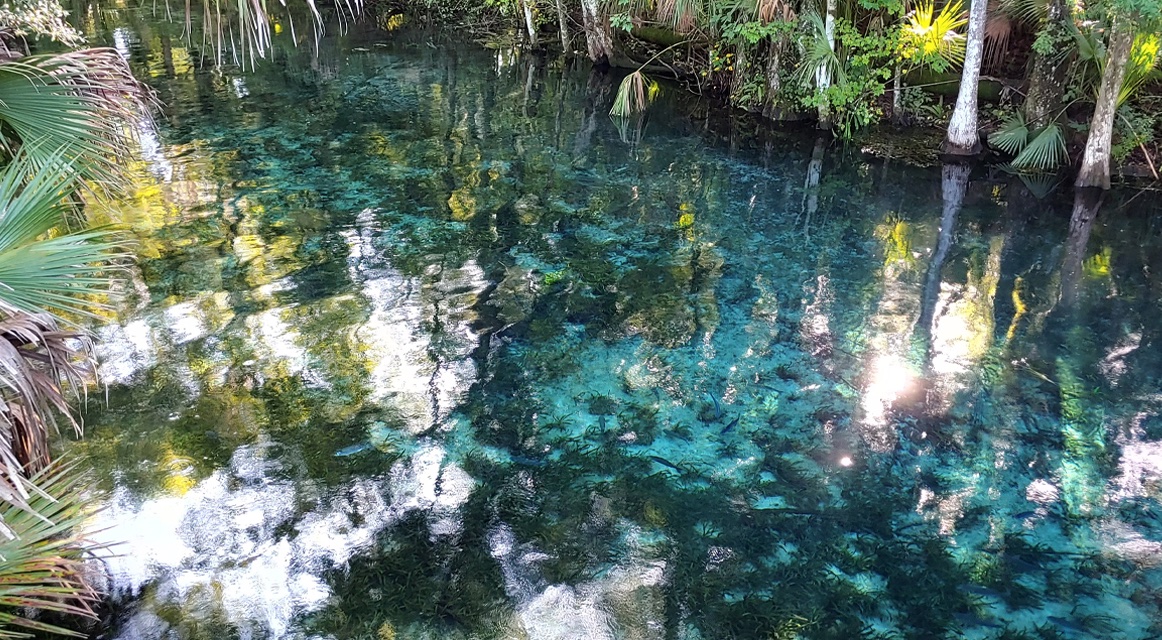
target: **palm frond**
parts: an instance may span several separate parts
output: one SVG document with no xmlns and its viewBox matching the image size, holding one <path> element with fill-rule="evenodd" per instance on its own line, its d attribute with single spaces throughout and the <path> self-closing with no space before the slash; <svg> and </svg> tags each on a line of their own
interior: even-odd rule
<svg viewBox="0 0 1162 640">
<path fill-rule="evenodd" d="M 1143 85 L 1159 77 L 1158 63 L 1162 39 L 1157 34 L 1147 33 L 1141 33 L 1135 37 L 1132 47 L 1123 82 L 1118 98 L 1118 106 L 1122 105 L 1127 100 Z"/>
<path fill-rule="evenodd" d="M 999 11 L 1030 27 L 1034 27 L 1046 19 L 1048 12 L 1049 0 L 999 0 Z"/>
<path fill-rule="evenodd" d="M 29 497 L 27 510 L 0 505 L 0 516 L 15 536 L 0 541 L 0 638 L 30 637 L 35 632 L 84 637 L 81 633 L 18 614 L 21 610 L 30 609 L 96 620 L 95 607 L 101 596 L 92 583 L 84 555 L 100 547 L 85 539 L 82 533 L 89 514 L 91 478 L 75 466 L 55 463 L 30 479 L 40 490 Z"/>
<path fill-rule="evenodd" d="M 703 0 L 658 0 L 656 7 L 656 14 L 659 21 L 671 27 L 675 32 L 682 34 L 689 33 L 696 25 L 704 10 Z"/>
<path fill-rule="evenodd" d="M 7 131 L 0 135 L 0 147 L 11 159 L 20 148 L 27 147 L 30 160 L 43 168 L 47 159 L 44 154 L 61 154 L 87 178 L 111 182 L 122 175 L 122 164 L 117 161 L 130 155 L 130 126 L 148 117 L 149 93 L 135 79 L 121 56 L 114 49 L 88 49 L 63 54 L 30 56 L 0 65 L 0 119 Z"/>
<path fill-rule="evenodd" d="M 811 11 L 801 15 L 806 28 L 799 40 L 800 52 L 800 65 L 795 75 L 800 83 L 815 83 L 814 77 L 820 68 L 824 68 L 836 84 L 841 85 L 846 83 L 846 70 L 837 51 L 833 49 L 827 38 L 825 18 L 817 12 Z"/>
<path fill-rule="evenodd" d="M 998 130 L 989 135 L 988 140 L 991 146 L 1013 156 L 1019 154 L 1027 145 L 1029 137 L 1029 129 L 1022 113 L 1018 112 L 1002 124 Z"/>
<path fill-rule="evenodd" d="M 901 54 L 919 64 L 930 66 L 939 71 L 963 64 L 965 54 L 966 38 L 959 30 L 966 26 L 968 21 L 962 0 L 954 0 L 944 5 L 937 15 L 933 0 L 924 0 L 914 11 L 909 14 L 901 31 Z"/>
<path fill-rule="evenodd" d="M 1025 146 L 1014 158 L 1011 163 L 1013 167 L 1019 170 L 1027 170 L 1050 171 L 1056 169 L 1067 160 L 1067 152 L 1062 127 L 1057 123 L 1050 123 L 1032 135 Z"/>
<path fill-rule="evenodd" d="M 634 114 L 642 113 L 657 95 L 660 89 L 658 83 L 647 76 L 639 69 L 625 77 L 619 85 L 610 114 L 614 117 L 627 117 Z"/>
<path fill-rule="evenodd" d="M 996 8 L 996 0 L 990 0 L 987 19 L 985 26 L 984 41 L 983 62 L 986 67 L 995 68 L 1001 65 L 1008 50 L 1009 43 L 1014 27 L 1013 23 L 1009 16 Z"/>
<path fill-rule="evenodd" d="M 41 314 L 66 312 L 92 316 L 94 309 L 103 306 L 90 298 L 106 293 L 111 283 L 108 274 L 110 262 L 124 256 L 116 250 L 112 234 L 106 230 L 68 231 L 64 229 L 71 207 L 70 198 L 77 189 L 77 177 L 69 171 L 63 152 L 41 153 L 37 145 L 25 145 L 0 176 L 0 310 L 10 315 L 17 312 Z"/>
</svg>

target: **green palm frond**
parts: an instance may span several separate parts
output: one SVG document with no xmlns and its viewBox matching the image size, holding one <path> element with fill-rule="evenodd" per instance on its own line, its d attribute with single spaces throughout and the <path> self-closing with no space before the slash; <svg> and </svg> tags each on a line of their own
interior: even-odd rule
<svg viewBox="0 0 1162 640">
<path fill-rule="evenodd" d="M 999 5 L 1000 11 L 1027 26 L 1034 27 L 1046 19 L 1048 12 L 1049 0 L 1000 0 Z"/>
<path fill-rule="evenodd" d="M 22 609 L 31 609 L 93 620 L 97 619 L 94 609 L 101 595 L 86 578 L 89 574 L 83 555 L 100 547 L 83 538 L 81 533 L 89 514 L 91 478 L 74 466 L 55 463 L 31 479 L 39 489 L 28 500 L 29 510 L 0 505 L 0 515 L 15 537 L 0 540 L 0 639 L 30 637 L 36 632 L 82 637 L 86 635 L 19 614 Z"/>
<path fill-rule="evenodd" d="M 1063 130 L 1059 123 L 1053 122 L 1035 131 L 1031 131 L 1022 114 L 1018 112 L 1003 123 L 1001 127 L 990 135 L 988 139 L 991 146 L 1014 157 L 1009 166 L 1016 171 L 1052 171 L 1068 160 Z"/>
<path fill-rule="evenodd" d="M 91 298 L 106 294 L 110 285 L 109 264 L 124 256 L 116 250 L 111 232 L 104 230 L 68 231 L 65 227 L 72 208 L 70 199 L 78 187 L 78 178 L 69 171 L 64 152 L 42 153 L 38 146 L 26 145 L 0 175 L 0 310 L 9 314 L 20 312 L 39 314 L 64 312 L 92 316 L 94 310 L 104 306 Z"/>
<path fill-rule="evenodd" d="M 1027 146 L 1029 135 L 1029 130 L 1022 113 L 1018 112 L 1004 122 L 998 130 L 989 135 L 988 140 L 991 146 L 1013 156 L 1018 154 Z"/>
<path fill-rule="evenodd" d="M 117 161 L 130 155 L 128 125 L 135 124 L 147 115 L 148 93 L 134 78 L 121 56 L 113 49 L 90 49 L 62 54 L 30 56 L 0 65 L 0 123 L 6 126 L 0 136 L 0 146 L 10 160 L 22 148 L 27 148 L 30 161 L 43 168 L 50 155 L 60 154 L 86 178 L 109 181 L 121 176 L 123 163 Z"/>
<path fill-rule="evenodd" d="M 1032 135 L 1025 146 L 1014 158 L 1011 164 L 1019 170 L 1027 170 L 1048 171 L 1055 170 L 1067 160 L 1067 152 L 1062 127 L 1057 123 L 1050 123 Z"/>
<path fill-rule="evenodd" d="M 1147 33 L 1141 33 L 1135 37 L 1122 86 L 1119 92 L 1118 105 L 1122 105 L 1127 100 L 1140 88 L 1147 83 L 1159 77 L 1158 63 L 1162 39 L 1157 34 Z"/>
<path fill-rule="evenodd" d="M 846 84 L 846 70 L 837 52 L 828 41 L 826 33 L 826 23 L 824 17 L 817 12 L 812 11 L 803 14 L 802 19 L 806 29 L 799 41 L 801 54 L 800 65 L 796 73 L 797 81 L 806 84 L 815 84 L 814 77 L 820 68 L 825 68 L 836 85 Z"/>
<path fill-rule="evenodd" d="M 939 72 L 963 64 L 965 53 L 966 39 L 958 30 L 966 26 L 968 21 L 962 0 L 954 0 L 944 5 L 937 14 L 933 0 L 926 0 L 908 15 L 901 31 L 901 54 L 915 63 L 924 66 L 930 66 Z"/>
</svg>

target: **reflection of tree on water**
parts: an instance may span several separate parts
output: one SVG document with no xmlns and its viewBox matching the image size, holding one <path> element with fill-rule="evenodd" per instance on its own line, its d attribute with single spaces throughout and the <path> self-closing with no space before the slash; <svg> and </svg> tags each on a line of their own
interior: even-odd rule
<svg viewBox="0 0 1162 640">
<path fill-rule="evenodd" d="M 380 65 L 372 55 L 353 60 L 341 82 L 283 96 L 288 69 L 247 78 L 253 100 L 220 83 L 205 84 L 207 114 L 185 113 L 192 165 L 202 158 L 231 214 L 178 218 L 142 232 L 158 256 L 144 262 L 158 315 L 192 325 L 179 311 L 194 308 L 206 331 L 152 348 L 156 356 L 86 441 L 134 503 L 185 505 L 222 487 L 211 505 L 271 502 L 270 516 L 245 515 L 216 528 L 263 546 L 253 557 L 208 553 L 197 566 L 209 586 L 185 602 L 166 597 L 164 575 L 138 611 L 182 612 L 172 629 L 186 638 L 234 632 L 217 615 L 258 616 L 223 595 L 197 630 L 204 593 L 253 595 L 247 567 L 268 567 L 286 547 L 321 595 L 291 627 L 333 636 L 544 637 L 564 628 L 593 638 L 681 636 L 855 638 L 870 626 L 901 637 L 932 638 L 969 630 L 985 637 L 1006 624 L 1015 632 L 1097 610 L 1085 592 L 1113 575 L 1100 566 L 1077 578 L 1076 561 L 1092 553 L 1063 534 L 1050 553 L 1034 545 L 1061 522 L 1048 507 L 1024 499 L 1050 494 L 1055 477 L 1029 456 L 1056 455 L 1060 441 L 1016 430 L 1036 409 L 984 406 L 967 390 L 951 411 L 957 438 L 932 446 L 875 450 L 850 437 L 858 391 L 846 382 L 881 306 L 928 335 L 921 350 L 932 369 L 940 331 L 940 286 L 989 288 L 997 239 L 975 232 L 963 185 L 950 180 L 941 217 L 912 171 L 883 186 L 912 217 L 868 209 L 868 175 L 842 163 L 823 165 L 823 148 L 810 139 L 765 170 L 687 137 L 648 136 L 631 156 L 605 123 L 603 80 L 574 75 L 535 82 L 525 109 L 529 66 L 498 70 L 465 57 L 452 64 L 425 46 L 404 64 Z M 319 99 L 302 125 L 277 119 L 289 102 Z M 463 385 L 442 396 L 431 382 L 454 370 Z M 588 94 L 581 113 L 541 107 Z M 174 528 L 173 536 L 216 530 L 209 520 Z M 1119 573 L 1115 604 L 1138 582 Z M 403 428 L 415 399 L 418 438 Z M 787 206 L 786 184 L 805 197 Z M 206 254 L 197 247 L 230 233 Z M 926 266 L 913 246 L 933 251 Z"/>
</svg>

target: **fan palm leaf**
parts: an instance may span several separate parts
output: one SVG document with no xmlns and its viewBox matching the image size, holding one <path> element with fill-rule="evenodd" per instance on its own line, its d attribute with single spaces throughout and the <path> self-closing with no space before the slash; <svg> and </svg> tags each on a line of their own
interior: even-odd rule
<svg viewBox="0 0 1162 640">
<path fill-rule="evenodd" d="M 1011 163 L 1013 167 L 1019 170 L 1028 170 L 1049 171 L 1054 170 L 1067 160 L 1067 152 L 1062 127 L 1057 123 L 1050 123 L 1032 135 L 1028 142 L 1014 158 Z"/>
<path fill-rule="evenodd" d="M 989 135 L 988 140 L 991 146 L 1013 156 L 1018 155 L 1028 142 L 1029 129 L 1022 113 L 1018 112 L 1003 123 L 998 130 Z"/>
<path fill-rule="evenodd" d="M 94 309 L 103 306 L 92 297 L 106 294 L 110 285 L 109 263 L 125 255 L 116 251 L 112 233 L 106 229 L 67 231 L 68 217 L 72 210 L 71 197 L 78 189 L 78 177 L 68 171 L 66 152 L 42 153 L 38 146 L 26 145 L 0 176 L 0 310 L 10 315 L 17 312 L 37 314 L 56 312 L 92 315 Z"/>
<path fill-rule="evenodd" d="M 814 83 L 814 77 L 821 68 L 826 68 L 828 77 L 832 78 L 836 85 L 843 85 L 847 82 L 846 70 L 837 52 L 828 41 L 825 20 L 818 12 L 811 11 L 802 15 L 806 30 L 799 42 L 801 53 L 800 65 L 796 73 L 798 81 L 802 83 Z"/>
<path fill-rule="evenodd" d="M 21 148 L 28 148 L 29 160 L 39 167 L 46 167 L 50 156 L 61 155 L 86 178 L 110 181 L 122 176 L 122 164 L 117 161 L 130 155 L 131 130 L 126 126 L 148 116 L 149 93 L 134 78 L 121 56 L 113 49 L 101 48 L 51 55 L 28 56 L 0 65 L 0 120 L 6 131 L 0 137 L 0 146 L 11 160 Z"/>
<path fill-rule="evenodd" d="M 20 610 L 27 609 L 77 616 L 93 620 L 97 618 L 94 608 L 101 596 L 88 577 L 91 573 L 85 562 L 84 555 L 100 547 L 83 537 L 84 525 L 90 514 L 89 476 L 72 465 L 55 463 L 30 478 L 41 490 L 29 498 L 27 509 L 0 505 L 0 515 L 14 536 L 0 540 L 0 640 L 29 637 L 38 632 L 79 637 L 83 634 L 18 614 Z"/>
<path fill-rule="evenodd" d="M 919 64 L 930 66 L 939 71 L 963 64 L 965 54 L 966 40 L 965 35 L 959 32 L 968 22 L 962 0 L 955 0 L 944 5 L 937 14 L 933 0 L 928 0 L 918 5 L 916 9 L 908 15 L 901 31 L 901 54 Z"/>
</svg>

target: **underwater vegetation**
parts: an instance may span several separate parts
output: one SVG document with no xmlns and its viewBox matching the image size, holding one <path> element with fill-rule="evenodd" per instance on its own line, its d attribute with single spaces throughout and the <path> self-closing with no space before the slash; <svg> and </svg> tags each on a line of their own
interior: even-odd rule
<svg viewBox="0 0 1162 640">
<path fill-rule="evenodd" d="M 940 172 L 878 163 L 785 131 L 748 137 L 665 94 L 653 105 L 640 139 L 627 144 L 607 117 L 611 79 L 508 55 L 397 32 L 389 42 L 356 29 L 321 41 L 319 58 L 287 50 L 250 71 L 189 69 L 153 81 L 167 101 L 157 158 L 142 160 L 140 193 L 105 213 L 134 234 L 140 265 L 118 319 L 98 330 L 111 401 L 89 409 L 89 436 L 74 445 L 107 479 L 111 499 L 96 522 L 127 551 L 107 561 L 115 597 L 103 633 L 112 638 L 820 638 L 1153 638 L 1161 634 L 1162 405 L 1154 272 L 1162 247 L 1153 203 L 1131 216 L 1112 197 L 1083 240 L 1065 217 L 1069 202 L 1030 202 L 1020 186 L 975 175 L 960 194 L 945 191 Z M 152 65 L 165 49 L 143 29 L 131 43 L 131 63 Z"/>
</svg>

